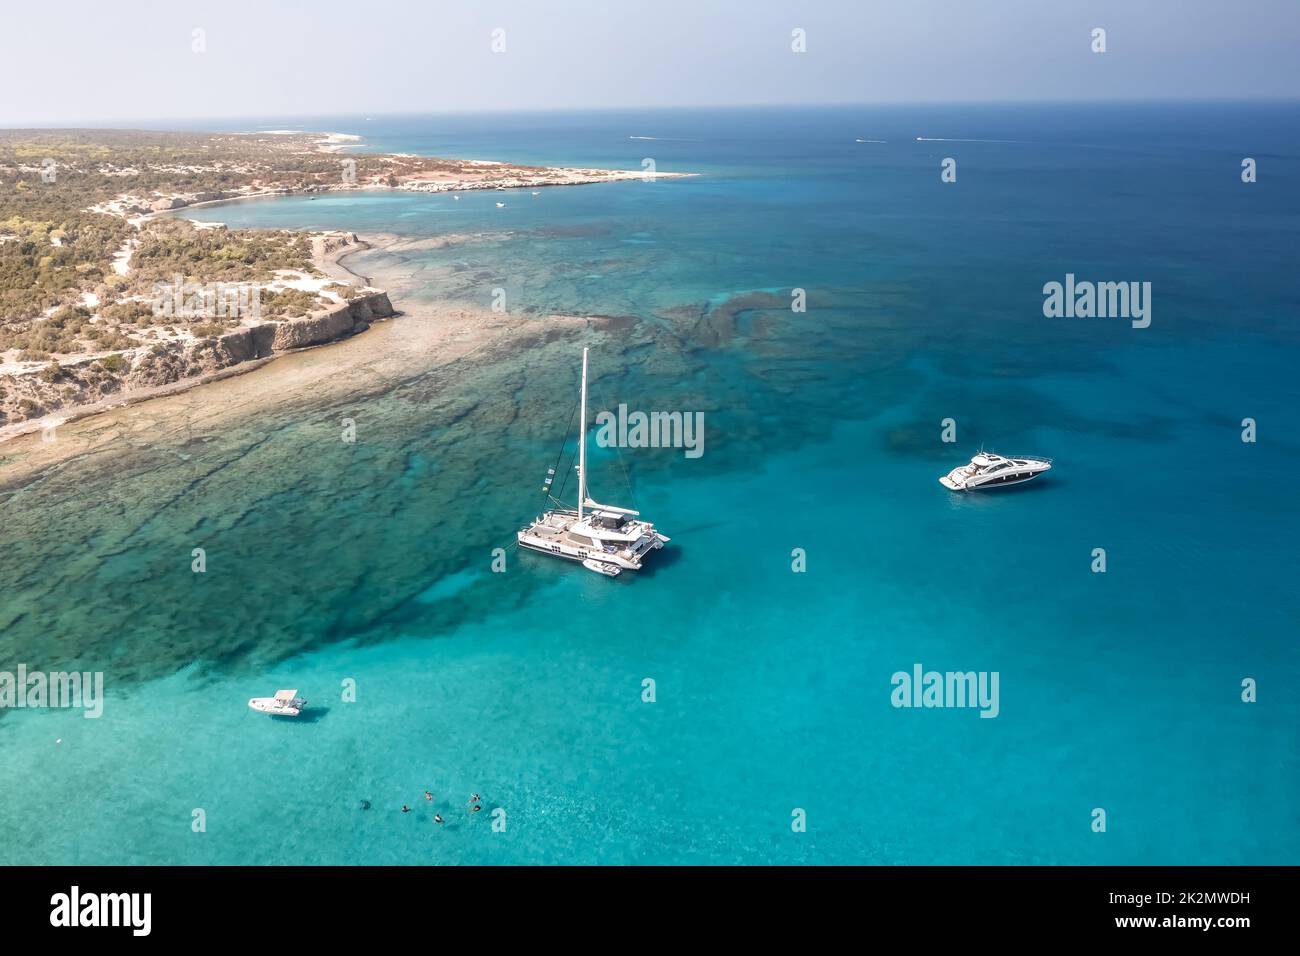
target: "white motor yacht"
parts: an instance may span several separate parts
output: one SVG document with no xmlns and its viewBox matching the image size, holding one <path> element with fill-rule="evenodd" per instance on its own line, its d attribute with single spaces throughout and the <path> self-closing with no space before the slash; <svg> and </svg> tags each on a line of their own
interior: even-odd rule
<svg viewBox="0 0 1300 956">
<path fill-rule="evenodd" d="M 262 713 L 283 716 L 298 716 L 307 703 L 305 699 L 297 697 L 297 689 L 283 689 L 277 691 L 274 697 L 253 698 L 248 701 L 248 706 L 252 709 Z"/>
<path fill-rule="evenodd" d="M 517 533 L 518 544 L 524 548 L 579 562 L 594 572 L 613 577 L 625 570 L 639 570 L 648 552 L 661 549 L 670 539 L 657 531 L 651 523 L 640 519 L 638 511 L 596 502 L 589 497 L 587 478 L 586 447 L 588 348 L 583 348 L 580 403 L 581 407 L 577 472 L 578 497 L 576 510 L 568 508 L 550 494 L 555 470 L 549 473 L 543 488 L 557 507 L 542 514 Z"/>
<path fill-rule="evenodd" d="M 971 491 L 1005 487 L 1026 482 L 1051 469 L 1051 460 L 1042 458 L 1020 458 L 1006 457 L 989 452 L 982 451 L 971 459 L 970 463 L 954 469 L 947 475 L 939 478 L 939 482 L 952 491 Z"/>
</svg>

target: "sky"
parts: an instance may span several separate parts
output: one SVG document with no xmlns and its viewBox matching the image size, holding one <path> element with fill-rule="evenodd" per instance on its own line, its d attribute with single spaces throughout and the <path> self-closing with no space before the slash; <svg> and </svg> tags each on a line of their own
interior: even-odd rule
<svg viewBox="0 0 1300 956">
<path fill-rule="evenodd" d="M 422 112 L 782 104 L 1055 100 L 1300 98 L 1300 0 L 640 0 L 260 0 L 64 0 L 5 4 L 0 32 L 0 126 L 56 126 L 124 120 Z M 1105 29 L 1106 52 L 1092 52 L 1094 28 Z M 792 50 L 795 29 L 805 31 L 805 53 Z"/>
</svg>

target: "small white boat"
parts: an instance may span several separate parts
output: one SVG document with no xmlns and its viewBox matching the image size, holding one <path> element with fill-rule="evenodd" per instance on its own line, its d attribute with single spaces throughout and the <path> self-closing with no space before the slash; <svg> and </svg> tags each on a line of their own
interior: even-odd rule
<svg viewBox="0 0 1300 956">
<path fill-rule="evenodd" d="M 497 208 L 503 208 L 507 205 L 506 204 L 502 202 L 497 202 L 496 205 Z"/>
<path fill-rule="evenodd" d="M 540 190 L 535 190 L 531 192 L 531 195 L 535 196 L 540 195 Z"/>
<path fill-rule="evenodd" d="M 297 697 L 297 689 L 283 689 L 277 691 L 274 697 L 252 698 L 248 701 L 248 706 L 256 711 L 273 715 L 288 716 L 298 716 L 307 703 L 305 699 Z"/>
<path fill-rule="evenodd" d="M 616 565 L 590 558 L 582 560 L 583 567 L 600 574 L 612 577 L 616 577 L 621 573 L 622 569 Z"/>
<path fill-rule="evenodd" d="M 947 488 L 954 491 L 970 491 L 1004 487 L 1028 481 L 1052 469 L 1051 459 L 1037 458 L 1014 458 L 1001 456 L 990 452 L 981 451 L 966 465 L 960 466 L 937 480 Z"/>
</svg>

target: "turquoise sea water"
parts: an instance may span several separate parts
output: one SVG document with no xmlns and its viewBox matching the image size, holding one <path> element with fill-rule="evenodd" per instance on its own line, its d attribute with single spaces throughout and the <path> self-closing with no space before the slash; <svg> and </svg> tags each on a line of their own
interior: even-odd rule
<svg viewBox="0 0 1300 956">
<path fill-rule="evenodd" d="M 500 287 L 513 311 L 607 316 L 591 331 L 317 395 L 305 390 L 217 427 L 126 431 L 118 445 L 2 491 L 0 661 L 103 668 L 110 695 L 103 719 L 25 710 L 0 716 L 0 749 L 13 780 L 0 807 L 0 863 L 378 863 L 1296 863 L 1300 858 L 1295 552 L 1297 305 L 1293 262 L 1300 230 L 1300 108 L 1294 105 L 1157 105 L 702 111 L 309 120 L 307 127 L 365 134 L 365 148 L 504 160 L 700 172 L 692 179 L 446 196 L 374 193 L 250 202 L 198 211 L 228 225 L 334 228 L 456 241 L 358 257 L 354 266 L 395 288 L 399 307 L 447 299 L 485 307 Z M 544 505 L 536 490 L 565 433 L 582 343 L 593 346 L 594 406 L 705 412 L 705 455 L 694 460 L 673 449 L 595 450 L 595 497 L 638 507 L 674 540 L 647 571 L 615 580 L 510 549 L 505 574 L 491 573 L 492 551 Z M 1152 282 L 1152 323 L 1043 317 L 1042 286 L 1070 272 L 1086 280 Z M 891 707 L 892 673 L 925 669 L 999 672 L 1000 713 Z M 954 497 L 935 480 L 980 447 L 1055 458 L 1050 477 L 1002 495 Z M 247 711 L 246 698 L 294 686 L 318 707 L 309 721 L 275 722 Z M 338 442 L 338 420 L 357 420 L 358 443 Z M 208 549 L 208 572 L 190 573 L 194 546 Z M 1240 182 L 1244 156 L 1258 160 L 1259 182 Z M 1245 677 L 1258 680 L 1258 703 L 1240 702 Z M 945 157 L 957 159 L 957 183 L 939 181 Z M 808 312 L 790 311 L 793 287 L 806 289 Z M 1258 421 L 1258 442 L 1240 441 L 1245 417 Z M 1093 808 L 1107 810 L 1107 833 L 1091 832 Z M 1106 549 L 1107 573 L 1092 574 L 1093 548 Z M 957 421 L 957 443 L 941 442 L 943 419 Z M 791 832 L 793 809 L 807 811 L 807 833 Z M 791 572 L 792 549 L 805 549 L 807 572 Z M 193 809 L 206 811 L 207 833 L 191 832 Z M 230 127 L 304 125 L 274 117 Z"/>
</svg>

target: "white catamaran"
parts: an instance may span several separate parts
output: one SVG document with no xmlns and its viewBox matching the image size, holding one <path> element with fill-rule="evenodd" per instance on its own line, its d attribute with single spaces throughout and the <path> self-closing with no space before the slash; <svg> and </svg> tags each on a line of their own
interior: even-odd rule
<svg viewBox="0 0 1300 956">
<path fill-rule="evenodd" d="M 518 545 L 532 550 L 580 562 L 589 570 L 612 577 L 624 571 L 641 569 L 643 557 L 651 551 L 661 549 L 670 539 L 655 530 L 653 524 L 639 519 L 639 511 L 594 502 L 588 495 L 586 455 L 587 387 L 588 348 L 583 348 L 580 406 L 580 422 L 577 472 L 578 482 L 577 510 L 565 508 L 555 497 L 550 500 L 558 507 L 543 514 L 517 533 Z M 552 469 L 543 488 L 549 495 L 554 473 Z"/>
</svg>

